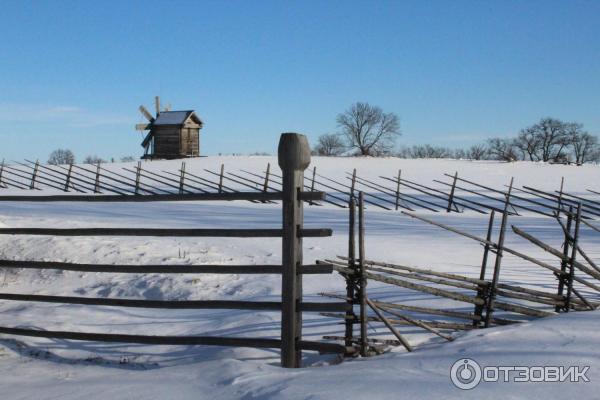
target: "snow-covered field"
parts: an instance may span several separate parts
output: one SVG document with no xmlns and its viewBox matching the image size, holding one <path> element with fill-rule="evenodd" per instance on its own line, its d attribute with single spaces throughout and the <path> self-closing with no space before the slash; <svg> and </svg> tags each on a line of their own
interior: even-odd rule
<svg viewBox="0 0 600 400">
<path fill-rule="evenodd" d="M 219 398 L 268 399 L 459 398 L 556 398 L 568 395 L 594 399 L 600 387 L 599 312 L 580 312 L 503 327 L 454 334 L 457 339 L 449 344 L 416 328 L 400 327 L 417 350 L 409 354 L 399 347 L 377 358 L 345 360 L 306 352 L 303 370 L 280 369 L 278 350 L 210 347 L 150 346 L 81 342 L 0 336 L 0 399 L 180 399 Z M 2 301 L 0 305 L 0 326 L 91 332 L 160 335 L 211 335 L 279 337 L 279 313 L 218 310 L 150 310 Z M 0 258 L 9 259 L 128 264 L 277 264 L 280 260 L 280 241 L 268 239 L 78 237 L 68 238 L 0 236 Z M 274 204 L 205 202 L 112 204 L 2 202 L 0 206 L 0 227 L 83 227 L 276 228 L 281 222 L 281 208 Z M 146 275 L 0 270 L 1 292 L 146 299 L 234 299 L 278 301 L 282 291 L 279 275 Z M 586 189 L 599 190 L 600 167 L 591 165 L 580 167 L 524 163 L 470 162 L 466 161 L 333 158 L 312 158 L 320 174 L 342 181 L 354 167 L 361 176 L 381 182 L 379 175 L 392 176 L 402 169 L 402 177 L 447 191 L 445 187 L 431 181 L 458 171 L 459 175 L 502 190 L 513 175 L 517 186 L 529 185 L 549 191 L 557 190 L 564 176 L 566 191 L 584 196 Z M 369 207 L 366 213 L 367 227 L 366 248 L 369 259 L 419 266 L 477 277 L 482 251 L 480 244 L 409 218 L 398 212 Z M 453 386 L 448 375 L 453 362 L 467 356 L 485 365 L 525 365 L 590 366 L 588 383 L 483 383 L 467 393 Z M 335 232 L 332 238 L 304 239 L 304 262 L 347 254 L 347 210 L 326 205 L 305 208 L 305 227 L 331 227 Z M 549 271 L 507 255 L 504 262 L 500 281 L 551 290 L 557 285 Z M 205 176 L 204 167 L 216 171 L 223 162 L 228 171 L 246 170 L 262 173 L 268 162 L 278 171 L 276 157 L 211 157 L 187 160 L 186 170 Z M 371 298 L 471 311 L 471 306 L 370 281 L 368 290 Z M 563 238 L 559 225 L 550 218 L 526 213 L 508 221 L 558 248 Z M 484 237 L 488 216 L 472 212 L 445 214 L 419 210 L 419 214 Z M 303 337 L 320 341 L 323 335 L 343 335 L 343 327 L 337 320 L 306 312 Z M 305 300 L 323 301 L 318 292 L 344 292 L 344 281 L 337 275 L 304 277 Z M 506 245 L 558 266 L 558 261 L 509 232 Z M 593 259 L 600 259 L 598 233 L 583 227 L 581 245 Z M 180 161 L 144 162 L 144 169 L 177 172 Z M 377 323 L 372 323 L 371 331 L 391 338 Z M 21 194 L 16 189 L 0 189 L 0 194 Z M 590 298 L 598 300 L 598 295 L 582 289 Z"/>
</svg>

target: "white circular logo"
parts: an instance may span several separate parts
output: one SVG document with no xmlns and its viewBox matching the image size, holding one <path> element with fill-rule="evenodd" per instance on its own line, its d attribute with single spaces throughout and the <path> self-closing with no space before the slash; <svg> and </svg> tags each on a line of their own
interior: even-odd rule
<svg viewBox="0 0 600 400">
<path fill-rule="evenodd" d="M 450 376 L 453 384 L 457 387 L 464 390 L 469 390 L 475 388 L 480 382 L 482 377 L 482 373 L 480 365 L 472 359 L 465 358 L 457 361 L 453 364 L 450 372 Z"/>
</svg>

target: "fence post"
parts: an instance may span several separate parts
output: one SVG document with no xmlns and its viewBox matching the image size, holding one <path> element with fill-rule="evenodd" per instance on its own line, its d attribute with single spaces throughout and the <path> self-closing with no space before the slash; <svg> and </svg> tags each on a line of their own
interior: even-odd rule
<svg viewBox="0 0 600 400">
<path fill-rule="evenodd" d="M 218 193 L 222 193 L 223 191 L 223 186 L 224 168 L 224 164 L 222 163 L 221 165 L 220 172 L 218 188 Z"/>
<path fill-rule="evenodd" d="M 345 345 L 352 348 L 353 344 L 354 324 L 356 320 L 356 316 L 354 313 L 353 307 L 355 303 L 356 287 L 356 272 L 346 276 L 346 292 L 347 302 L 351 305 L 352 309 L 346 312 L 345 329 Z M 354 197 L 351 197 L 349 204 L 349 219 L 348 242 L 348 266 L 351 270 L 355 271 L 356 266 L 355 247 L 355 225 L 356 205 L 356 201 Z"/>
<path fill-rule="evenodd" d="M 448 204 L 447 208 L 447 212 L 451 212 L 452 207 L 454 202 L 453 201 L 454 195 L 457 179 L 458 174 L 456 170 L 453 180 L 453 182 L 449 196 Z"/>
<path fill-rule="evenodd" d="M 265 178 L 263 186 L 263 192 L 267 192 L 269 187 L 270 169 L 270 163 L 268 163 L 265 175 Z"/>
<path fill-rule="evenodd" d="M 141 167 L 141 161 L 138 161 L 137 165 L 135 181 L 135 193 L 136 195 L 139 194 L 140 185 Z"/>
<path fill-rule="evenodd" d="M 582 204 L 581 201 L 578 205 L 576 217 L 575 221 L 575 225 L 572 244 L 571 251 L 571 255 L 569 261 L 569 272 L 567 294 L 565 304 L 565 311 L 569 313 L 571 300 L 573 281 L 575 271 L 575 267 L 576 257 L 578 249 L 578 243 L 580 223 L 581 219 Z"/>
<path fill-rule="evenodd" d="M 65 181 L 64 191 L 67 192 L 69 191 L 69 187 L 71 183 L 71 177 L 73 165 L 73 163 L 70 163 L 67 175 Z"/>
<path fill-rule="evenodd" d="M 315 165 L 313 168 L 312 174 L 311 187 L 310 191 L 313 192 L 314 192 L 315 185 L 316 167 Z M 309 205 L 313 205 L 315 204 L 311 199 L 309 202 Z"/>
<path fill-rule="evenodd" d="M 180 172 L 179 191 L 179 193 L 180 195 L 184 193 L 185 177 L 185 169 L 186 165 L 185 162 L 182 162 L 182 164 Z"/>
<path fill-rule="evenodd" d="M 397 181 L 395 205 L 395 210 L 398 210 L 399 206 L 400 196 L 401 178 L 401 169 L 399 169 L 398 172 Z"/>
<path fill-rule="evenodd" d="M 494 309 L 494 304 L 499 277 L 503 252 L 503 248 L 508 217 L 508 208 L 510 204 L 510 199 L 514 178 L 511 178 L 509 188 L 506 197 L 501 223 L 496 252 L 496 256 L 493 275 L 486 307 L 485 328 L 489 327 Z"/>
<path fill-rule="evenodd" d="M 99 187 L 100 189 L 100 167 L 101 163 L 99 160 L 97 163 L 97 167 L 96 171 L 94 187 L 94 193 L 98 193 L 100 192 Z"/>
<path fill-rule="evenodd" d="M 355 192 L 356 174 L 356 168 L 354 168 L 353 171 L 351 183 L 350 196 L 350 197 L 354 197 L 355 196 Z"/>
<path fill-rule="evenodd" d="M 493 228 L 495 216 L 495 212 L 493 209 L 490 214 L 486 239 L 487 242 L 484 247 L 484 251 L 483 255 L 482 262 L 479 279 L 483 281 L 485 280 L 487 266 L 487 262 L 490 249 L 490 243 L 492 238 Z M 482 299 L 485 301 L 489 296 L 489 289 L 488 285 L 483 284 L 478 286 L 477 297 Z M 481 318 L 483 314 L 484 305 L 476 305 L 474 313 L 478 320 L 473 319 L 473 326 L 480 326 Z"/>
<path fill-rule="evenodd" d="M 36 160 L 36 161 L 33 172 L 32 173 L 31 181 L 30 185 L 30 189 L 35 189 L 35 184 L 38 171 L 39 167 L 39 161 Z"/>
<path fill-rule="evenodd" d="M 359 248 L 359 263 L 358 268 L 360 276 L 359 290 L 360 298 L 360 319 L 361 341 L 360 348 L 361 346 L 361 356 L 365 357 L 368 356 L 367 320 L 367 295 L 366 291 L 367 281 L 365 274 L 365 257 L 364 234 L 365 230 L 364 221 L 364 192 L 359 192 L 358 212 L 359 238 L 358 242 Z"/>
<path fill-rule="evenodd" d="M 304 171 L 310 163 L 310 149 L 306 136 L 295 133 L 282 133 L 278 149 L 278 163 L 282 171 L 282 267 L 282 300 L 281 345 L 281 363 L 283 367 L 296 368 L 301 366 L 302 357 L 299 345 L 302 332 L 302 314 L 298 306 L 302 299 L 302 276 L 298 274 L 298 269 L 302 264 L 302 238 L 298 236 L 303 224 L 303 203 L 299 198 L 299 193 L 302 192 L 304 180 Z"/>
<path fill-rule="evenodd" d="M 568 265 L 568 261 L 566 259 L 569 255 L 569 251 L 571 240 L 571 229 L 573 218 L 573 208 L 571 205 L 567 215 L 566 232 L 564 232 L 563 253 L 564 258 L 561 262 L 561 268 L 560 273 L 558 277 L 558 288 L 557 292 L 558 296 L 563 296 L 564 287 L 567 280 L 567 274 L 566 270 Z M 565 307 L 557 306 L 555 308 L 555 313 L 560 311 Z M 558 215 L 557 213 L 557 218 L 560 218 L 560 210 Z"/>
<path fill-rule="evenodd" d="M 5 160 L 3 159 L 1 164 L 0 165 L 0 187 L 4 187 L 2 181 L 2 177 L 4 168 Z"/>
</svg>

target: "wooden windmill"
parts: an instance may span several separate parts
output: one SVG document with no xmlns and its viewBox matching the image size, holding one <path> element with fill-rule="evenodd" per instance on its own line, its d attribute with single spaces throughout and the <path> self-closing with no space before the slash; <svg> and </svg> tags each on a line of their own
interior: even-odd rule
<svg viewBox="0 0 600 400">
<path fill-rule="evenodd" d="M 141 144 L 144 149 L 143 159 L 169 159 L 191 157 L 198 157 L 200 154 L 200 133 L 203 123 L 193 110 L 179 111 L 170 111 L 169 107 L 161 112 L 160 108 L 160 100 L 158 96 L 155 97 L 155 106 L 156 116 L 154 116 L 141 104 L 139 110 L 149 123 L 139 124 L 136 125 L 136 130 L 141 131 L 148 131 Z"/>
</svg>

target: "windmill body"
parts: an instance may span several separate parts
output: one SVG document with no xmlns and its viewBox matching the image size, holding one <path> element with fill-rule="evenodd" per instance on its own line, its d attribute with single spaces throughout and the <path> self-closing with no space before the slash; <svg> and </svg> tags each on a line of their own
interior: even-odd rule
<svg viewBox="0 0 600 400">
<path fill-rule="evenodd" d="M 148 131 L 144 139 L 141 144 L 144 149 L 143 159 L 171 159 L 191 157 L 200 157 L 200 133 L 203 123 L 193 110 L 179 111 L 160 111 L 160 105 L 158 97 L 156 99 L 156 116 L 154 117 L 144 106 L 140 106 L 140 111 L 148 121 L 148 123 L 136 125 L 136 129 L 142 131 Z"/>
</svg>

